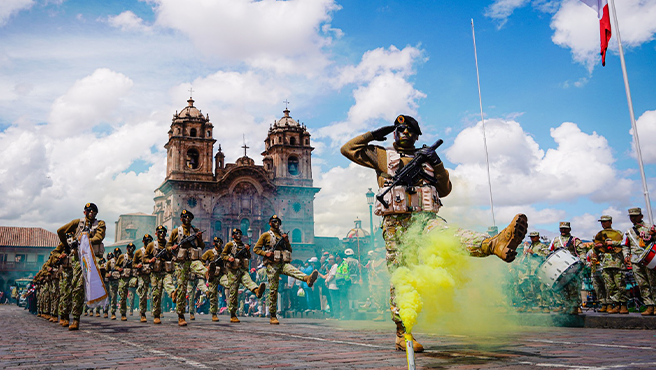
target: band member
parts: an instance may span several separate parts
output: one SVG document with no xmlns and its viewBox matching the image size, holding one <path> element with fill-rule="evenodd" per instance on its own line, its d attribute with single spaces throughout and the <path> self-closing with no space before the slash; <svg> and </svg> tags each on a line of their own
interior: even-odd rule
<svg viewBox="0 0 656 370">
<path fill-rule="evenodd" d="M 656 304 L 656 271 L 648 268 L 644 265 L 640 263 L 640 257 L 653 246 L 656 239 L 656 228 L 653 226 L 644 222 L 641 208 L 636 207 L 629 209 L 629 218 L 633 225 L 631 228 L 626 231 L 623 244 L 623 251 L 626 264 L 631 264 L 634 275 L 644 303 L 647 307 L 645 311 L 641 313 L 644 316 L 655 315 L 654 308 Z"/>
</svg>

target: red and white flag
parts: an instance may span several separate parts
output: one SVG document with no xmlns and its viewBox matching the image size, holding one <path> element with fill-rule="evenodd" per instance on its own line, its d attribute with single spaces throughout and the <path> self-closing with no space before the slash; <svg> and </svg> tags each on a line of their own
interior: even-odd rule
<svg viewBox="0 0 656 370">
<path fill-rule="evenodd" d="M 602 61 L 602 66 L 605 66 L 605 60 L 606 52 L 608 47 L 608 43 L 611 37 L 611 28 L 610 21 L 608 4 L 608 0 L 579 0 L 581 1 L 597 12 L 599 20 L 600 26 L 601 51 Z"/>
</svg>

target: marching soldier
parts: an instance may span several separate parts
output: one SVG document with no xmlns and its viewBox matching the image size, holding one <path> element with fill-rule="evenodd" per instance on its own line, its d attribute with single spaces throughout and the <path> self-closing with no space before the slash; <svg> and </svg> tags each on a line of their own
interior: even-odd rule
<svg viewBox="0 0 656 370">
<path fill-rule="evenodd" d="M 173 253 L 176 259 L 177 290 L 174 291 L 172 297 L 175 302 L 178 315 L 178 326 L 187 326 L 184 315 L 186 308 L 186 299 L 188 279 L 191 268 L 191 263 L 190 254 L 197 252 L 197 248 L 203 250 L 204 244 L 202 237 L 202 232 L 198 229 L 192 226 L 191 222 L 194 218 L 193 214 L 185 209 L 181 213 L 180 218 L 182 225 L 172 231 L 170 238 L 167 244 L 167 249 Z"/>
<path fill-rule="evenodd" d="M 623 232 L 612 229 L 612 217 L 608 215 L 603 215 L 599 220 L 603 229 L 595 236 L 593 241 L 596 249 L 601 256 L 601 266 L 603 269 L 603 275 L 609 299 L 615 306 L 611 309 L 607 309 L 606 313 L 613 314 L 628 314 L 627 299 L 622 271 L 624 260 L 622 250 Z"/>
<path fill-rule="evenodd" d="M 623 246 L 624 260 L 627 265 L 631 264 L 635 278 L 640 290 L 640 294 L 647 308 L 642 314 L 644 316 L 655 315 L 654 308 L 656 304 L 656 272 L 639 263 L 642 255 L 651 248 L 656 240 L 656 228 L 644 222 L 641 208 L 636 207 L 629 209 L 629 218 L 634 226 L 626 231 Z"/>
<path fill-rule="evenodd" d="M 196 304 L 196 291 L 199 291 L 207 296 L 208 290 L 205 278 L 207 270 L 200 259 L 192 260 L 190 267 L 187 290 L 189 306 L 190 320 L 195 320 Z M 199 299 L 199 302 L 202 298 L 202 294 Z"/>
<path fill-rule="evenodd" d="M 151 288 L 151 310 L 154 317 L 154 324 L 161 324 L 162 298 L 164 280 L 166 271 L 165 270 L 165 263 L 164 254 L 169 254 L 166 248 L 166 237 L 167 231 L 166 227 L 159 225 L 156 229 L 157 240 L 150 242 L 146 248 L 144 255 L 144 259 L 152 266 L 152 272 L 150 276 Z"/>
<path fill-rule="evenodd" d="M 118 292 L 120 277 L 120 271 L 116 268 L 118 267 L 117 262 L 118 258 L 122 255 L 122 251 L 118 247 L 114 249 L 112 254 L 112 258 L 110 259 L 108 254 L 108 260 L 106 264 L 106 269 L 109 274 L 108 288 L 110 295 L 110 300 L 109 305 L 111 309 L 111 320 L 116 320 L 116 315 L 118 300 Z M 105 317 L 107 317 L 107 312 L 105 312 Z"/>
<path fill-rule="evenodd" d="M 388 268 L 391 273 L 406 263 L 400 251 L 401 236 L 413 221 L 413 213 L 420 213 L 426 216 L 428 221 L 424 228 L 427 233 L 434 229 L 443 230 L 448 229 L 446 220 L 436 215 L 441 206 L 440 197 L 446 197 L 452 190 L 449 174 L 435 150 L 430 147 L 415 148 L 416 141 L 422 133 L 418 123 L 412 116 L 399 115 L 395 120 L 393 125 L 383 127 L 356 137 L 342 146 L 341 153 L 353 162 L 376 171 L 380 196 L 386 191 L 387 200 L 384 202 L 376 201 L 376 214 L 383 216 L 382 228 L 386 246 Z M 516 249 L 522 241 L 528 229 L 527 217 L 523 214 L 519 214 L 514 217 L 509 226 L 494 237 L 484 234 L 462 229 L 457 230 L 455 235 L 471 256 L 482 257 L 494 254 L 507 262 L 512 262 L 516 255 Z M 407 181 L 413 181 L 412 186 L 399 185 L 391 187 L 397 175 L 404 168 L 417 156 L 426 160 L 419 169 L 421 175 Z M 395 344 L 397 349 L 405 350 L 405 327 L 402 322 L 394 288 L 390 287 L 392 319 L 397 327 Z M 373 141 L 384 141 L 386 135 L 394 133 L 394 143 L 391 149 L 369 144 Z M 423 347 L 413 339 L 413 347 L 416 353 L 423 351 Z M 413 208 L 409 211 L 411 204 Z"/>
<path fill-rule="evenodd" d="M 250 245 L 247 245 L 242 242 L 242 231 L 239 229 L 232 229 L 232 236 L 233 240 L 227 243 L 223 249 L 221 256 L 227 268 L 227 276 L 229 289 L 228 308 L 231 316 L 230 323 L 237 323 L 241 322 L 236 315 L 238 304 L 239 287 L 240 283 L 253 292 L 257 298 L 261 298 L 266 287 L 263 282 L 258 286 L 253 282 L 248 272 L 249 264 L 251 258 Z"/>
<path fill-rule="evenodd" d="M 73 276 L 73 272 L 71 260 L 71 251 L 66 249 L 66 245 L 60 242 L 53 252 L 53 256 L 56 258 L 61 269 L 60 285 L 59 290 L 60 296 L 59 301 L 60 325 L 63 327 L 69 327 L 69 322 L 71 309 L 72 289 L 71 285 Z M 72 244 L 74 236 L 71 232 L 66 235 L 69 244 Z"/>
<path fill-rule="evenodd" d="M 88 230 L 90 246 L 98 259 L 104 252 L 104 248 L 102 242 L 105 236 L 106 227 L 104 221 L 96 219 L 98 212 L 98 207 L 92 203 L 87 203 L 84 208 L 84 213 L 85 217 L 81 219 L 76 219 L 61 227 L 57 231 L 60 241 L 70 247 L 66 236 L 69 232 L 74 234 L 74 240 L 78 241 L 84 231 Z M 69 330 L 78 330 L 80 317 L 85 305 L 84 279 L 82 275 L 82 271 L 79 258 L 76 253 L 72 253 L 73 275 L 72 284 L 72 313 L 73 319 L 69 326 Z"/>
<path fill-rule="evenodd" d="M 228 289 L 228 281 L 225 272 L 224 264 L 221 256 L 223 249 L 223 240 L 218 237 L 214 237 L 213 240 L 214 248 L 207 251 L 202 255 L 201 259 L 205 263 L 207 271 L 207 279 L 209 283 L 207 294 L 210 306 L 210 312 L 212 316 L 212 321 L 216 322 L 220 321 L 217 315 L 218 307 L 218 286 L 220 285 Z"/>
<path fill-rule="evenodd" d="M 120 296 L 120 300 L 119 304 L 121 316 L 121 321 L 127 321 L 127 298 L 130 284 L 132 279 L 137 279 L 134 275 L 135 268 L 133 268 L 134 258 L 134 254 L 136 247 L 133 243 L 129 243 L 126 248 L 127 252 L 119 256 L 116 262 L 116 271 L 118 271 L 120 275 L 118 286 L 118 293 Z"/>
<path fill-rule="evenodd" d="M 560 222 L 560 235 L 554 238 L 550 246 L 550 250 L 554 251 L 562 248 L 568 250 L 573 256 L 578 257 L 583 264 L 586 260 L 586 251 L 582 241 L 578 238 L 571 235 L 571 227 L 569 222 Z M 581 305 L 581 277 L 577 274 L 559 293 L 563 302 L 565 313 L 576 315 L 579 313 L 579 309 Z"/>
<path fill-rule="evenodd" d="M 139 296 L 139 300 L 140 322 L 147 322 L 146 314 L 148 299 L 148 295 L 151 279 L 151 266 L 149 262 L 150 261 L 145 258 L 146 246 L 153 241 L 153 237 L 149 234 L 145 234 L 142 240 L 144 246 L 135 252 L 134 261 L 133 263 L 138 272 L 138 280 L 137 293 Z"/>
<path fill-rule="evenodd" d="M 254 252 L 264 258 L 264 263 L 266 266 L 270 292 L 268 304 L 270 315 L 270 324 L 276 325 L 280 324 L 277 318 L 277 297 L 280 274 L 291 276 L 307 283 L 309 287 L 312 287 L 318 276 L 318 272 L 315 270 L 308 276 L 291 265 L 291 247 L 287 235 L 280 232 L 281 220 L 277 215 L 272 215 L 269 221 L 270 230 L 260 236 L 254 248 Z"/>
</svg>

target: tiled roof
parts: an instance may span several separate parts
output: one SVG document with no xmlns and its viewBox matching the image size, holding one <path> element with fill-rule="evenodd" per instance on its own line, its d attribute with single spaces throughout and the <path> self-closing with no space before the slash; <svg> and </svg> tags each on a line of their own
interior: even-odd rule
<svg viewBox="0 0 656 370">
<path fill-rule="evenodd" d="M 38 227 L 16 227 L 0 226 L 0 246 L 11 247 L 55 247 L 60 243 L 57 234 Z"/>
</svg>

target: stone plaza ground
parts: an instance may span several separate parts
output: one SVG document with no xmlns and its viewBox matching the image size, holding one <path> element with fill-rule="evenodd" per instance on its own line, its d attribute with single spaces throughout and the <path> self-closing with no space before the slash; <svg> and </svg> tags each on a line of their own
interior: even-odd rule
<svg viewBox="0 0 656 370">
<path fill-rule="evenodd" d="M 230 324 L 224 315 L 219 323 L 213 323 L 208 315 L 199 315 L 184 328 L 177 327 L 177 315 L 169 313 L 164 316 L 162 325 L 140 323 L 137 316 L 129 316 L 127 322 L 84 316 L 78 332 L 73 332 L 34 316 L 14 305 L 0 305 L 1 340 L 0 355 L 0 369 L 223 369 L 407 369 L 405 354 L 394 350 L 394 327 L 391 322 L 357 321 L 338 321 L 314 319 L 282 319 L 280 326 L 271 326 L 265 318 L 243 318 L 241 324 Z M 586 322 L 583 327 L 552 327 L 532 326 L 501 334 L 488 334 L 484 336 L 417 334 L 426 348 L 425 352 L 417 355 L 416 366 L 421 369 L 656 369 L 656 336 L 654 331 L 592 328 Z M 603 318 L 598 314 L 588 314 L 587 318 L 598 318 L 596 326 L 603 326 L 614 320 L 617 328 L 623 321 L 654 322 L 656 317 L 643 318 L 636 314 L 623 317 Z"/>
</svg>

